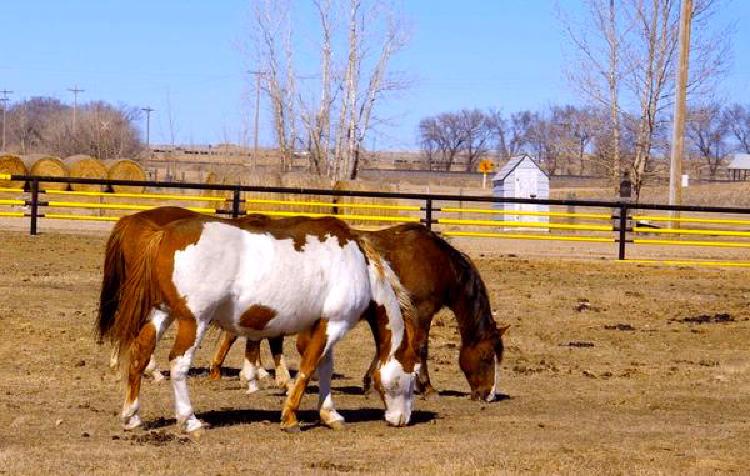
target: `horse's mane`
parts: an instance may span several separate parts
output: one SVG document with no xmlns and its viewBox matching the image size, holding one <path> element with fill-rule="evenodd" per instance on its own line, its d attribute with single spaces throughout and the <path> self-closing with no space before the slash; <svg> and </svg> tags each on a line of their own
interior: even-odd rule
<svg viewBox="0 0 750 476">
<path fill-rule="evenodd" d="M 488 292 L 479 272 L 469 256 L 455 248 L 438 235 L 430 231 L 441 248 L 449 257 L 454 270 L 459 287 L 449 295 L 450 307 L 452 308 L 461 328 L 462 340 L 473 342 L 487 338 L 496 332 L 496 323 L 492 315 Z M 458 302 L 463 298 L 468 313 L 464 317 L 455 312 Z"/>
</svg>

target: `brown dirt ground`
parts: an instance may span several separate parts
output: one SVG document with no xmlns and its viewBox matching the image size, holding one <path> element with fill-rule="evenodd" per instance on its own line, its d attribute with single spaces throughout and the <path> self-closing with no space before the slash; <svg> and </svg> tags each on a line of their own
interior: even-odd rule
<svg viewBox="0 0 750 476">
<path fill-rule="evenodd" d="M 334 393 L 338 407 L 349 423 L 343 432 L 312 426 L 298 435 L 284 434 L 277 426 L 282 396 L 270 388 L 248 397 L 234 372 L 214 383 L 201 371 L 190 380 L 191 394 L 198 416 L 214 426 L 197 439 L 184 438 L 175 433 L 170 384 L 147 381 L 143 389 L 143 415 L 150 428 L 132 434 L 121 431 L 118 418 L 122 391 L 107 367 L 109 348 L 97 345 L 91 329 L 97 301 L 105 233 L 75 235 L 50 232 L 36 237 L 5 230 L 0 237 L 0 473 L 225 474 L 241 471 L 264 472 L 494 473 L 499 472 L 570 473 L 686 473 L 747 472 L 750 459 L 750 318 L 747 270 L 659 267 L 537 256 L 475 255 L 499 320 L 513 325 L 507 337 L 501 388 L 509 398 L 490 404 L 469 401 L 467 385 L 457 366 L 458 340 L 451 314 L 440 314 L 433 328 L 431 364 L 434 383 L 443 393 L 435 400 L 417 399 L 413 425 L 399 430 L 385 426 L 379 400 L 359 395 L 360 379 L 370 359 L 372 346 L 364 326 L 360 326 L 338 346 Z M 195 362 L 204 371 L 218 335 L 208 336 Z M 304 398 L 301 419 L 312 424 L 316 417 L 314 395 Z M 690 323 L 680 319 L 728 314 L 728 322 Z M 241 349 L 237 345 L 228 358 L 229 365 L 239 366 Z M 165 364 L 170 334 L 158 349 L 159 361 Z M 290 363 L 296 369 L 296 355 L 288 338 Z"/>
</svg>

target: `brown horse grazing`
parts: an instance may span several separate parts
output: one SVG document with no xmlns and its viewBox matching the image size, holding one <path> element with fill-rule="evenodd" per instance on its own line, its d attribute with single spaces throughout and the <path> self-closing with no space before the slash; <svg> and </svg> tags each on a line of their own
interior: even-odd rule
<svg viewBox="0 0 750 476">
<path fill-rule="evenodd" d="M 416 310 L 417 337 L 416 343 L 420 360 L 417 383 L 425 395 L 433 393 L 427 365 L 430 326 L 434 315 L 444 307 L 451 308 L 458 322 L 461 341 L 459 364 L 471 388 L 471 399 L 493 400 L 499 390 L 497 379 L 504 349 L 502 339 L 509 326 L 497 326 L 492 316 L 486 288 L 476 268 L 468 257 L 451 246 L 444 240 L 421 225 L 406 224 L 379 231 L 357 233 L 368 238 L 391 266 L 408 292 Z M 259 342 L 247 341 L 246 356 L 243 372 L 249 383 L 249 391 L 254 390 L 257 385 L 253 380 L 257 374 Z M 218 378 L 220 367 L 236 337 L 226 332 L 212 360 L 211 373 L 213 378 Z M 278 376 L 282 365 L 281 342 L 270 341 Z M 380 331 L 378 320 L 371 314 L 366 317 L 377 343 Z M 365 391 L 370 390 L 373 371 L 377 364 L 376 358 L 364 378 Z M 304 338 L 298 342 L 298 349 L 304 349 Z"/>
<path fill-rule="evenodd" d="M 397 426 L 406 425 L 410 419 L 414 384 L 414 371 L 412 308 L 406 293 L 392 269 L 378 254 L 368 239 L 356 235 L 341 221 L 329 218 L 286 224 L 269 222 L 263 226 L 240 226 L 229 221 L 206 217 L 185 218 L 159 228 L 147 220 L 132 220 L 114 231 L 140 237 L 141 251 L 133 262 L 125 262 L 121 269 L 129 274 L 123 285 L 104 287 L 118 294 L 117 316 L 111 324 L 101 312 L 98 323 L 101 336 L 109 336 L 129 357 L 128 385 L 122 417 L 128 428 L 140 425 L 138 397 L 141 377 L 159 336 L 173 319 L 179 326 L 170 357 L 177 421 L 189 432 L 202 426 L 194 415 L 188 394 L 186 378 L 194 353 L 212 320 L 226 330 L 255 339 L 302 333 L 307 335 L 310 343 L 304 351 L 296 384 L 286 400 L 282 414 L 282 428 L 297 428 L 296 412 L 311 374 L 318 368 L 320 376 L 320 416 L 323 423 L 334 428 L 341 427 L 343 419 L 335 410 L 330 392 L 330 382 L 333 370 L 332 347 L 367 311 L 382 319 L 379 362 L 375 374 L 376 385 L 386 406 L 386 421 Z M 101 307 L 105 310 L 116 300 L 104 294 Z M 295 278 L 294 293 L 287 290 L 290 276 Z M 127 232 L 132 225 L 142 227 L 139 232 Z M 122 238 L 113 238 L 110 243 L 122 243 Z M 119 255 L 114 261 L 128 259 Z"/>
</svg>

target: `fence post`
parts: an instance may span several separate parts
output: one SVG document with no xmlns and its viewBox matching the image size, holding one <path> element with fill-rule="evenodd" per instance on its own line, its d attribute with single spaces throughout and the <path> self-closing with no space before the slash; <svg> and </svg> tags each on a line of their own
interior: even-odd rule
<svg viewBox="0 0 750 476">
<path fill-rule="evenodd" d="M 232 212 L 232 217 L 235 218 L 239 217 L 240 213 L 240 190 L 241 189 L 237 188 L 233 191 Z"/>
<path fill-rule="evenodd" d="M 39 194 L 39 181 L 35 179 L 31 181 L 31 200 L 30 223 L 30 235 L 37 235 L 38 204 Z"/>
<path fill-rule="evenodd" d="M 627 223 L 627 205 L 621 202 L 619 209 L 619 249 L 618 260 L 625 260 L 626 233 Z"/>
<path fill-rule="evenodd" d="M 431 230 L 432 220 L 432 199 L 428 198 L 425 202 L 425 216 L 426 226 L 428 230 Z"/>
</svg>

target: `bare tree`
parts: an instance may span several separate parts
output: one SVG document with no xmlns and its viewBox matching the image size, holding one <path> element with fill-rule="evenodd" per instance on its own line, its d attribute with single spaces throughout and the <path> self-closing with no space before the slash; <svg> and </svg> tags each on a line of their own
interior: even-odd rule
<svg viewBox="0 0 750 476">
<path fill-rule="evenodd" d="M 13 105 L 8 111 L 9 123 L 9 150 L 15 150 L 21 153 L 46 153 L 64 156 L 76 154 L 89 154 L 104 160 L 117 158 L 134 157 L 143 149 L 136 124 L 141 114 L 138 109 L 121 106 L 117 107 L 104 102 L 96 102 L 80 105 L 77 114 L 77 126 L 74 132 L 69 121 L 70 107 L 53 98 L 37 97 Z"/>
<path fill-rule="evenodd" d="M 704 106 L 693 108 L 689 111 L 686 126 L 686 134 L 693 146 L 707 166 L 711 178 L 715 178 L 720 164 L 724 157 L 726 150 L 726 139 L 730 133 L 730 127 L 725 114 L 717 103 L 711 103 Z"/>
<path fill-rule="evenodd" d="M 278 146 L 283 156 L 290 157 L 300 142 L 307 147 L 313 171 L 336 178 L 356 178 L 366 137 L 372 128 L 377 103 L 390 92 L 404 87 L 405 83 L 388 72 L 391 59 L 406 43 L 405 29 L 392 1 L 380 2 L 373 0 L 311 0 L 317 13 L 321 41 L 316 54 L 320 55 L 320 74 L 312 76 L 320 85 L 319 93 L 314 92 L 314 80 L 299 86 L 296 81 L 300 77 L 294 62 L 294 53 L 298 43 L 293 40 L 292 3 L 288 1 L 256 0 L 254 19 L 256 41 L 254 49 L 257 66 L 265 72 L 265 90 L 271 103 Z M 283 53 L 278 38 L 285 38 Z M 338 32 L 346 29 L 346 33 L 339 38 Z"/>
<path fill-rule="evenodd" d="M 750 108 L 739 104 L 735 104 L 724 112 L 725 120 L 735 138 L 738 143 L 739 149 L 745 153 L 750 154 Z"/>
<path fill-rule="evenodd" d="M 465 164 L 467 172 L 476 170 L 480 160 L 485 156 L 492 146 L 492 142 L 496 131 L 492 126 L 491 118 L 480 110 L 475 109 L 473 110 L 463 110 L 459 113 L 460 117 L 459 123 L 464 137 Z"/>
<path fill-rule="evenodd" d="M 623 23 L 618 14 L 620 9 L 614 0 L 585 0 L 587 12 L 586 18 L 577 23 L 565 15 L 561 15 L 569 39 L 575 48 L 576 58 L 568 70 L 568 76 L 571 83 L 580 93 L 597 107 L 606 108 L 609 112 L 609 122 L 608 127 L 610 144 L 605 148 L 612 161 L 601 161 L 609 170 L 614 190 L 618 188 L 622 169 L 620 140 L 621 130 L 620 89 L 623 73 L 621 69 L 621 51 L 630 26 Z"/>
<path fill-rule="evenodd" d="M 637 113 L 631 115 L 636 121 L 632 174 L 635 194 L 638 198 L 651 161 L 655 135 L 663 122 L 669 120 L 665 111 L 670 105 L 674 94 L 674 72 L 678 35 L 679 8 L 676 0 L 589 0 L 589 17 L 580 33 L 572 27 L 568 27 L 569 34 L 578 53 L 578 61 L 574 66 L 581 87 L 593 101 L 610 109 L 613 149 L 620 148 L 619 139 L 613 136 L 622 133 L 624 127 L 615 127 L 615 122 L 624 120 L 623 104 L 631 104 Z M 729 46 L 725 31 L 719 28 L 712 29 L 711 20 L 721 0 L 695 0 L 693 19 L 694 42 L 691 46 L 691 68 L 688 92 L 693 97 L 708 93 L 724 69 Z M 589 41 L 585 34 L 592 34 L 598 41 Z M 623 98 L 621 87 L 626 90 Z M 612 150 L 616 156 L 619 150 Z M 609 95 L 602 94 L 608 89 Z"/>
<path fill-rule="evenodd" d="M 460 152 L 464 149 L 466 141 L 465 129 L 461 123 L 460 115 L 455 113 L 443 113 L 436 116 L 424 118 L 420 121 L 419 128 L 422 148 L 430 170 L 441 170 L 450 171 Z"/>
</svg>

